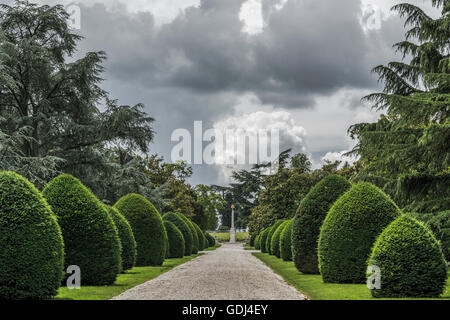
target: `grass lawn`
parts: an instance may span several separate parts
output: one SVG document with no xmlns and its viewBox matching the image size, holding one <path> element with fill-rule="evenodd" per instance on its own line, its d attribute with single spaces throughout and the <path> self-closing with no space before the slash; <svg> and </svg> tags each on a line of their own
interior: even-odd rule
<svg viewBox="0 0 450 320">
<path fill-rule="evenodd" d="M 118 275 L 116 282 L 112 285 L 108 286 L 83 286 L 78 290 L 70 290 L 64 286 L 59 289 L 59 294 L 53 299 L 68 300 L 106 300 L 118 295 L 127 290 L 138 285 L 155 278 L 168 271 L 203 254 L 197 254 L 181 258 L 173 259 L 166 259 L 163 265 L 158 267 L 136 267 L 123 274 Z"/>
<path fill-rule="evenodd" d="M 212 233 L 210 234 L 218 240 L 218 241 L 225 242 L 229 242 L 230 240 L 230 233 Z M 237 232 L 236 235 L 236 241 L 240 242 L 243 241 L 247 240 L 249 236 L 249 233 L 247 232 Z"/>
<path fill-rule="evenodd" d="M 287 262 L 265 253 L 253 253 L 253 255 L 260 259 L 276 273 L 283 277 L 285 281 L 307 296 L 311 300 L 380 300 L 372 297 L 365 284 L 324 284 L 320 275 L 306 275 L 299 272 L 295 267 L 293 262 Z M 439 300 L 450 300 L 450 277 L 447 281 L 446 291 Z M 432 299 L 404 299 L 407 300 L 434 300 Z"/>
<path fill-rule="evenodd" d="M 203 250 L 204 251 L 213 251 L 222 246 L 221 244 L 217 243 L 212 247 L 210 247 Z"/>
<path fill-rule="evenodd" d="M 245 245 L 244 250 L 252 251 L 256 250 L 254 247 L 246 246 Z"/>
</svg>

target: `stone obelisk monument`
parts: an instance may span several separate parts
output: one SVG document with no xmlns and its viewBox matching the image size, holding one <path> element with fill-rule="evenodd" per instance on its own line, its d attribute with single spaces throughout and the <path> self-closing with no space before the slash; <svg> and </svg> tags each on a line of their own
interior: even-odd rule
<svg viewBox="0 0 450 320">
<path fill-rule="evenodd" d="M 231 206 L 232 212 L 231 221 L 230 238 L 230 243 L 236 243 L 236 233 L 234 219 L 234 214 L 235 206 L 233 205 Z"/>
</svg>

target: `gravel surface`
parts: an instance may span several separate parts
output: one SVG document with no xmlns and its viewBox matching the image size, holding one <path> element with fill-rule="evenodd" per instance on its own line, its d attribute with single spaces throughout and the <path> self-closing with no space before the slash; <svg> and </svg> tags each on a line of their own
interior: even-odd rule
<svg viewBox="0 0 450 320">
<path fill-rule="evenodd" d="M 251 254 L 253 252 L 244 250 L 241 244 L 226 244 L 216 250 L 208 252 L 201 256 L 169 271 L 156 278 L 131 289 L 112 299 L 115 300 L 304 300 L 307 298 L 289 285 L 262 262 Z"/>
</svg>

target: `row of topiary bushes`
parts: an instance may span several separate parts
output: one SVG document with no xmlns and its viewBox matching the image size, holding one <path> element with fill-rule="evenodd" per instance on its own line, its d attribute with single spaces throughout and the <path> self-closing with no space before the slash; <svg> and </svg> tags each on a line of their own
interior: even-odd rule
<svg viewBox="0 0 450 320">
<path fill-rule="evenodd" d="M 378 270 L 381 282 L 379 287 L 372 287 L 371 292 L 374 297 L 437 297 L 443 293 L 447 277 L 447 266 L 441 246 L 429 228 L 408 214 L 403 214 L 394 202 L 383 192 L 372 184 L 364 183 L 353 185 L 340 176 L 330 175 L 316 185 L 301 202 L 293 220 L 279 221 L 256 236 L 254 242 L 255 248 L 288 261 L 292 260 L 299 271 L 306 274 L 321 274 L 324 283 L 365 283 L 373 274 L 368 272 L 368 267 Z"/>
<path fill-rule="evenodd" d="M 49 182 L 41 192 L 25 178 L 13 172 L 0 172 L 0 299 L 15 300 L 20 299 L 46 299 L 56 295 L 59 287 L 66 282 L 68 267 L 74 265 L 80 268 L 82 285 L 110 285 L 114 283 L 118 274 L 137 266 L 161 266 L 166 258 L 179 258 L 215 245 L 215 240 L 211 235 L 203 233 L 200 228 L 181 213 L 168 213 L 162 217 L 150 201 L 137 194 L 130 194 L 123 197 L 112 207 L 102 204 L 98 198 L 77 179 L 69 175 L 62 175 Z"/>
</svg>

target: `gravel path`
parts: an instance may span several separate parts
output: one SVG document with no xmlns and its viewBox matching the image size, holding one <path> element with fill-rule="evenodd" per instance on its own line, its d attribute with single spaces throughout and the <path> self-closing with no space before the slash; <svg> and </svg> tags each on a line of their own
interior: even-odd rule
<svg viewBox="0 0 450 320">
<path fill-rule="evenodd" d="M 251 254 L 251 251 L 244 250 L 241 244 L 226 244 L 216 250 L 208 252 L 204 255 L 179 266 L 156 278 L 131 289 L 112 299 L 115 300 L 303 300 L 307 298 L 293 287 L 289 285 L 262 262 Z"/>
</svg>

